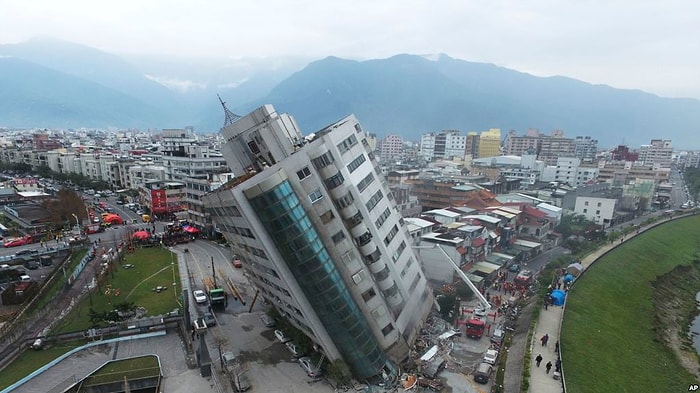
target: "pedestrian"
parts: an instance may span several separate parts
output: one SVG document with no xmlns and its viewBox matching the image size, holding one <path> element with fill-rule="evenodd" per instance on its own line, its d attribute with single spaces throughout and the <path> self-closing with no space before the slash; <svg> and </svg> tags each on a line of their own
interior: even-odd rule
<svg viewBox="0 0 700 393">
<path fill-rule="evenodd" d="M 545 367 L 546 367 L 546 372 L 548 375 L 552 367 L 552 362 L 550 361 L 548 361 Z"/>
<path fill-rule="evenodd" d="M 543 335 L 540 340 L 541 341 L 541 345 L 544 346 L 546 345 L 546 335 Z"/>
<path fill-rule="evenodd" d="M 542 355 L 540 354 L 539 353 L 535 359 L 537 368 L 538 367 L 539 367 L 541 362 L 543 359 Z"/>
<path fill-rule="evenodd" d="M 558 353 L 559 351 L 559 343 L 560 342 L 556 341 L 555 346 L 555 353 Z"/>
<path fill-rule="evenodd" d="M 548 297 L 545 297 L 543 304 L 544 302 L 544 309 L 547 310 L 548 308 Z"/>
<path fill-rule="evenodd" d="M 561 373 L 561 359 L 557 359 L 557 361 L 555 363 L 555 372 L 560 373 Z"/>
</svg>

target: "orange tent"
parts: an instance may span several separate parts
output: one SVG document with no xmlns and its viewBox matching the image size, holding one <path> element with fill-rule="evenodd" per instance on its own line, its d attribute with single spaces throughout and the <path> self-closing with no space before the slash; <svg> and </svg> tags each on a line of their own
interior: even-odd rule
<svg viewBox="0 0 700 393">
<path fill-rule="evenodd" d="M 123 219 L 118 215 L 114 214 L 108 214 L 103 217 L 103 221 L 108 223 L 112 225 L 120 225 L 124 223 Z"/>
</svg>

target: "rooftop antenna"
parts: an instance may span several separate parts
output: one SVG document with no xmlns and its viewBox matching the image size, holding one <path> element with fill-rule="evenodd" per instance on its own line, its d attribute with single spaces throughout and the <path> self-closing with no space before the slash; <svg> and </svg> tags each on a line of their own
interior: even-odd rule
<svg viewBox="0 0 700 393">
<path fill-rule="evenodd" d="M 231 111 L 226 107 L 226 103 L 221 99 L 220 95 L 216 94 L 224 110 L 225 114 L 225 119 L 223 127 L 226 127 L 232 124 L 242 117 L 236 114 Z"/>
</svg>

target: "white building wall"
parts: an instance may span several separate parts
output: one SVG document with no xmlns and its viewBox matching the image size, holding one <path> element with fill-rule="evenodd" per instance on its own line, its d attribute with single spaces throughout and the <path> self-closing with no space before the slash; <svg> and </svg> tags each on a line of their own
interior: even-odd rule
<svg viewBox="0 0 700 393">
<path fill-rule="evenodd" d="M 593 221 L 597 224 L 607 226 L 613 217 L 617 200 L 615 199 L 579 196 L 576 199 L 574 210 L 575 214 L 582 214 L 588 219 Z"/>
<path fill-rule="evenodd" d="M 421 135 L 421 141 L 420 152 L 421 156 L 430 161 L 434 159 L 435 154 L 434 152 L 436 135 L 433 133 L 429 133 Z"/>
</svg>

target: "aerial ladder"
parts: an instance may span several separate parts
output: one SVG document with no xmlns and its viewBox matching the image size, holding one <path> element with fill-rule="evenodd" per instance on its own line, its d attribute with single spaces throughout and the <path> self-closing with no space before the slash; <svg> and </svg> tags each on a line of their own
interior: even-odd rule
<svg viewBox="0 0 700 393">
<path fill-rule="evenodd" d="M 484 319 L 489 313 L 491 309 L 491 305 L 484 295 L 479 290 L 459 266 L 457 262 L 443 249 L 441 245 L 437 244 L 431 246 L 415 246 L 412 248 L 425 249 L 429 249 L 438 248 L 447 259 L 452 267 L 463 282 L 467 285 L 477 298 L 482 308 L 475 310 L 475 318 L 471 318 L 466 321 L 466 334 L 471 337 L 480 338 L 483 334 L 485 327 L 485 323 Z"/>
</svg>

